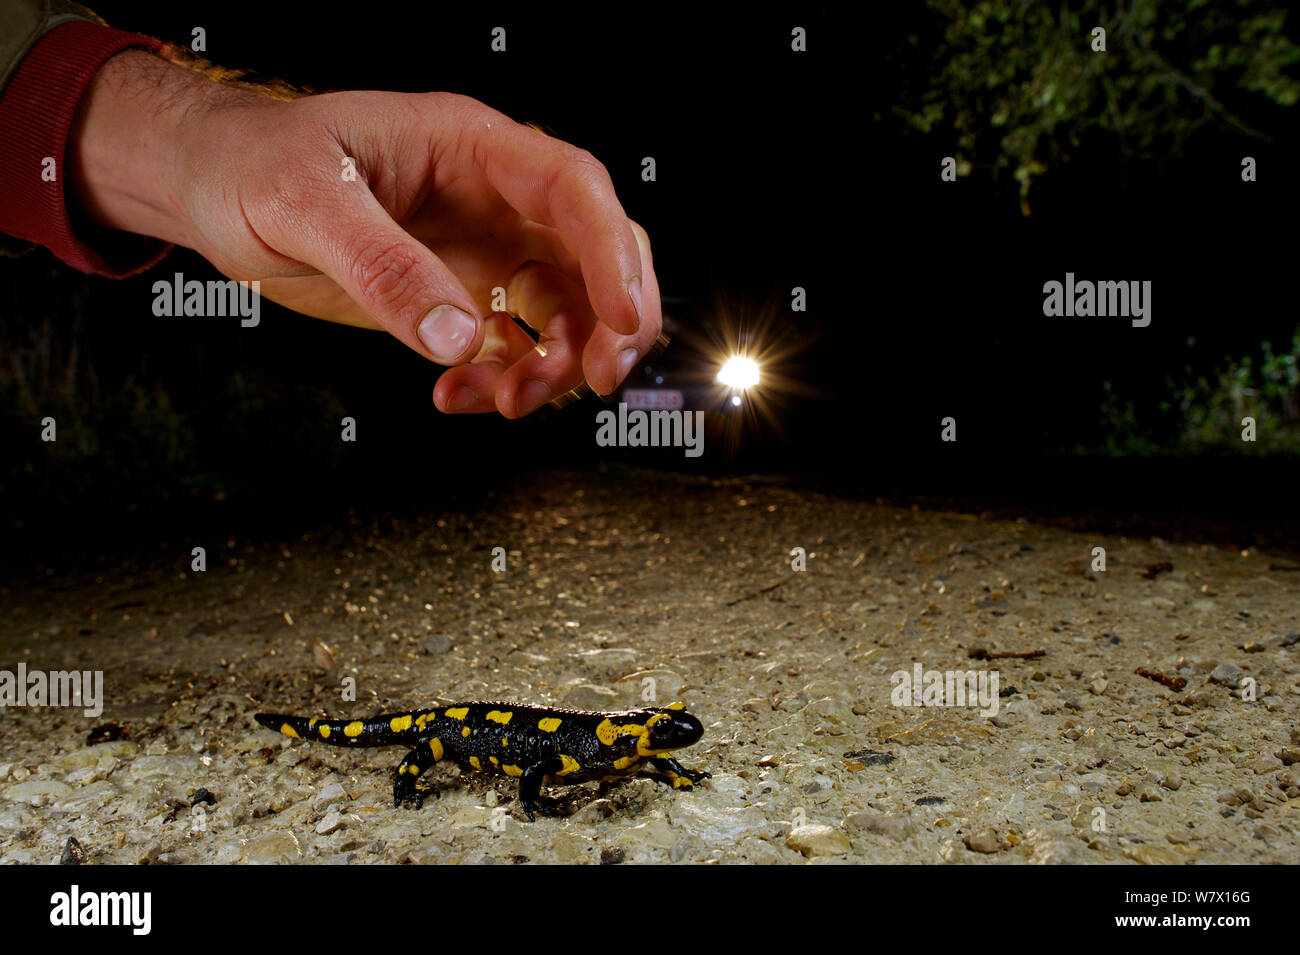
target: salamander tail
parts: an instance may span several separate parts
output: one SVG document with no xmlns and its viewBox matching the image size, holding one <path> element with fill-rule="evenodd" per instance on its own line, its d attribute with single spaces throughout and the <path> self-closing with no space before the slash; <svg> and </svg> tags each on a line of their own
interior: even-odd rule
<svg viewBox="0 0 1300 955">
<path fill-rule="evenodd" d="M 254 718 L 262 725 L 292 738 L 312 740 L 338 746 L 378 746 L 398 744 L 406 742 L 392 718 L 384 716 L 363 720 L 331 720 L 279 714 L 256 714 Z"/>
</svg>

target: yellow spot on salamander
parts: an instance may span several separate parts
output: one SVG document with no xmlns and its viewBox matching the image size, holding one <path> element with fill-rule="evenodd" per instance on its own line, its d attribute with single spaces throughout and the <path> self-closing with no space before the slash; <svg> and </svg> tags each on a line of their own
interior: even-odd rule
<svg viewBox="0 0 1300 955">
<path fill-rule="evenodd" d="M 665 719 L 669 719 L 668 714 L 664 713 L 659 713 L 647 720 L 645 727 L 645 732 L 637 739 L 637 754 L 643 757 L 648 757 L 671 751 L 667 749 L 652 749 L 649 744 L 650 737 L 649 732 L 649 728 L 659 721 Z"/>
<path fill-rule="evenodd" d="M 280 730 L 283 734 L 295 738 L 301 738 L 294 728 L 287 723 L 283 723 Z"/>
<path fill-rule="evenodd" d="M 503 765 L 503 769 L 507 775 L 516 777 L 522 775 L 523 771 L 520 767 L 513 765 Z"/>
<path fill-rule="evenodd" d="M 476 770 L 482 770 L 482 766 L 479 757 L 475 756 L 471 756 L 468 761 L 472 767 Z"/>
<path fill-rule="evenodd" d="M 328 739 L 330 735 L 330 727 L 328 724 L 322 723 L 318 728 L 320 735 L 322 739 Z"/>
<path fill-rule="evenodd" d="M 468 707 L 458 707 L 456 708 L 450 708 L 445 711 L 445 715 L 449 718 L 460 720 L 464 719 L 468 713 Z"/>
<path fill-rule="evenodd" d="M 596 726 L 595 733 L 600 743 L 607 746 L 612 746 L 620 735 L 635 735 L 643 737 L 648 733 L 646 726 L 639 724 L 625 724 L 615 725 L 607 717 Z"/>
<path fill-rule="evenodd" d="M 485 715 L 485 719 L 504 725 L 509 723 L 513 715 L 513 711 L 507 711 L 491 710 Z"/>
<path fill-rule="evenodd" d="M 555 732 L 562 723 L 562 719 L 551 717 L 539 719 L 538 726 L 540 730 L 547 732 Z"/>
<path fill-rule="evenodd" d="M 508 737 L 503 736 L 501 740 L 501 744 L 503 748 L 508 746 Z"/>
<path fill-rule="evenodd" d="M 685 704 L 681 702 L 674 702 L 665 707 L 669 710 L 676 711 L 680 711 L 685 709 Z"/>
<path fill-rule="evenodd" d="M 429 746 L 432 754 L 435 760 L 441 760 L 444 755 L 444 748 L 439 738 L 435 737 L 429 741 Z"/>
<path fill-rule="evenodd" d="M 462 728 L 461 733 L 462 737 L 468 738 L 471 734 L 471 728 L 467 726 Z"/>
<path fill-rule="evenodd" d="M 359 736 L 363 731 L 365 727 L 363 721 L 353 721 L 344 727 L 343 731 L 345 736 L 352 738 Z"/>
<path fill-rule="evenodd" d="M 693 783 L 689 778 L 675 774 L 670 774 L 672 781 L 673 789 L 688 788 L 693 788 Z"/>
<path fill-rule="evenodd" d="M 390 721 L 390 727 L 393 732 L 403 732 L 409 729 L 412 724 L 412 715 L 403 715 L 405 716 L 395 717 Z"/>
<path fill-rule="evenodd" d="M 562 761 L 563 767 L 556 775 L 565 775 L 580 769 L 580 763 L 571 756 L 560 754 L 559 757 Z"/>
<path fill-rule="evenodd" d="M 313 718 L 309 720 L 309 729 L 314 729 L 316 725 L 320 722 L 320 718 Z"/>
<path fill-rule="evenodd" d="M 495 766 L 499 766 L 500 764 L 498 758 L 494 756 L 489 757 L 490 762 Z"/>
<path fill-rule="evenodd" d="M 640 765 L 641 759 L 636 756 L 627 756 L 616 759 L 613 763 L 613 767 L 619 770 L 623 770 L 635 765 Z"/>
</svg>

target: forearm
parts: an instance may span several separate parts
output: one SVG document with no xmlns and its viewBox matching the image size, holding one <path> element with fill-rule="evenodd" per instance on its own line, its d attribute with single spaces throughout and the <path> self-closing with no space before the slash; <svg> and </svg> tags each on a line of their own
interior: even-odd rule
<svg viewBox="0 0 1300 955">
<path fill-rule="evenodd" d="M 128 50 L 111 57 L 97 73 L 78 111 L 69 143 L 71 199 L 87 219 L 103 226 L 149 236 L 193 248 L 196 237 L 176 193 L 177 176 L 188 143 L 202 136 L 203 115 L 215 106 L 257 97 L 253 93 L 227 87 L 146 51 Z"/>
</svg>

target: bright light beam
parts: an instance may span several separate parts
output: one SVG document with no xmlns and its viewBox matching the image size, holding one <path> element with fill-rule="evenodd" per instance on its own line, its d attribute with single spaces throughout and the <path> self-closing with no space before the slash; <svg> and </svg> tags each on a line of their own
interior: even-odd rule
<svg viewBox="0 0 1300 955">
<path fill-rule="evenodd" d="M 751 358 L 738 355 L 728 358 L 719 371 L 716 378 L 717 382 L 731 388 L 742 390 L 757 386 L 760 379 L 759 365 Z"/>
</svg>

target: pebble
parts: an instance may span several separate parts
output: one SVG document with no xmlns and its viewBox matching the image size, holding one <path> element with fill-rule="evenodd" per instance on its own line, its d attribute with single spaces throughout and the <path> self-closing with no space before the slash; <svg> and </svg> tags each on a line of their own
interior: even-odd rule
<svg viewBox="0 0 1300 955">
<path fill-rule="evenodd" d="M 965 837 L 964 843 L 971 851 L 989 854 L 996 853 L 1005 847 L 1003 842 L 992 828 L 983 828 Z"/>
<path fill-rule="evenodd" d="M 56 811 L 77 814 L 84 813 L 101 808 L 118 798 L 121 794 L 119 787 L 107 780 L 100 780 L 73 791 L 53 802 L 51 807 Z"/>
<path fill-rule="evenodd" d="M 127 767 L 127 774 L 133 782 L 140 782 L 159 777 L 186 778 L 196 766 L 196 759 L 192 756 L 154 754 L 141 756 L 131 761 Z"/>
<path fill-rule="evenodd" d="M 312 805 L 315 810 L 319 811 L 328 807 L 337 802 L 349 800 L 349 796 L 341 784 L 334 782 L 322 787 L 313 800 Z"/>
<path fill-rule="evenodd" d="M 1276 754 L 1277 758 L 1284 764 L 1289 766 L 1300 762 L 1300 747 L 1294 746 L 1286 746 Z"/>
<path fill-rule="evenodd" d="M 427 652 L 436 656 L 444 654 L 451 650 L 453 646 L 452 640 L 446 635 L 442 633 L 434 633 L 427 636 L 424 641 L 424 646 Z"/>
<path fill-rule="evenodd" d="M 292 831 L 282 830 L 271 832 L 251 840 L 242 848 L 245 861 L 250 864 L 284 864 L 296 862 L 301 858 L 302 852 L 298 839 Z"/>
<path fill-rule="evenodd" d="M 565 699 L 568 706 L 573 708 L 585 710 L 611 710 L 619 708 L 619 696 L 613 690 L 584 683 L 580 683 L 571 688 L 566 695 Z"/>
<path fill-rule="evenodd" d="M 69 837 L 63 849 L 59 860 L 61 865 L 80 865 L 84 861 L 86 853 L 81 844 L 73 837 Z"/>
<path fill-rule="evenodd" d="M 1028 859 L 1031 864 L 1044 865 L 1074 865 L 1083 862 L 1083 852 L 1079 842 L 1075 840 L 1060 838 L 1042 830 L 1031 830 L 1027 835 L 1025 841 L 1029 851 Z"/>
<path fill-rule="evenodd" d="M 336 808 L 331 807 L 324 817 L 319 821 L 315 827 L 317 833 L 322 835 L 330 833 L 347 826 L 347 819 L 338 812 Z"/>
<path fill-rule="evenodd" d="M 847 817 L 843 823 L 846 828 L 879 834 L 897 841 L 906 840 L 912 833 L 914 828 L 910 816 L 903 814 L 887 814 L 864 812 L 858 812 Z"/>
<path fill-rule="evenodd" d="M 612 800 L 605 798 L 599 798 L 588 802 L 577 809 L 569 818 L 575 823 L 586 825 L 593 825 L 610 817 L 617 810 Z"/>
<path fill-rule="evenodd" d="M 1143 844 L 1138 846 L 1129 846 L 1124 848 L 1124 856 L 1145 865 L 1181 865 L 1187 861 L 1187 857 L 1175 850 L 1159 846 Z"/>
<path fill-rule="evenodd" d="M 1281 838 L 1281 832 L 1273 825 L 1266 823 L 1261 823 L 1254 829 L 1254 838 L 1266 842 L 1271 843 L 1276 841 Z"/>
<path fill-rule="evenodd" d="M 772 706 L 769 700 L 762 698 L 752 698 L 743 703 L 741 707 L 742 711 L 752 713 L 766 713 L 772 711 Z"/>
<path fill-rule="evenodd" d="M 647 846 L 658 849 L 669 849 L 680 841 L 682 833 L 663 819 L 656 819 L 622 830 L 616 838 L 616 842 L 628 846 Z"/>
<path fill-rule="evenodd" d="M 578 656 L 585 666 L 611 679 L 626 673 L 636 665 L 637 658 L 635 650 L 627 648 L 604 648 L 581 651 Z"/>
<path fill-rule="evenodd" d="M 49 765 L 54 773 L 65 773 L 99 764 L 107 757 L 126 758 L 135 754 L 139 746 L 127 740 L 116 740 L 75 749 L 54 758 Z"/>
<path fill-rule="evenodd" d="M 1239 686 L 1243 674 L 1241 670 L 1229 664 L 1219 664 L 1210 674 L 1209 681 L 1234 689 Z"/>
<path fill-rule="evenodd" d="M 835 856 L 848 854 L 853 847 L 845 834 L 836 828 L 824 825 L 809 824 L 797 827 L 790 832 L 786 840 L 786 845 L 807 857 L 824 856 Z"/>
<path fill-rule="evenodd" d="M 6 799 L 37 807 L 62 798 L 72 792 L 71 787 L 62 782 L 54 780 L 30 780 L 11 785 L 3 792 Z"/>
<path fill-rule="evenodd" d="M 825 698 L 830 698 L 849 706 L 854 700 L 855 695 L 849 687 L 836 680 L 821 679 L 812 681 L 800 689 L 797 699 L 801 701 L 806 700 L 819 700 Z"/>
<path fill-rule="evenodd" d="M 816 724 L 830 724 L 837 729 L 827 729 L 831 732 L 836 732 L 840 726 L 853 722 L 854 717 L 850 708 L 844 702 L 828 696 L 816 700 L 808 704 L 801 712 L 802 717 L 808 722 Z"/>
</svg>

